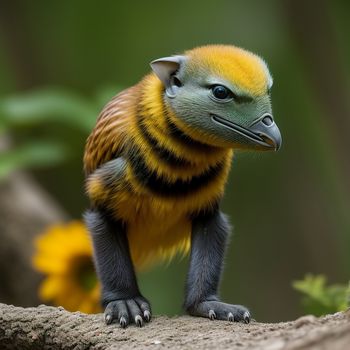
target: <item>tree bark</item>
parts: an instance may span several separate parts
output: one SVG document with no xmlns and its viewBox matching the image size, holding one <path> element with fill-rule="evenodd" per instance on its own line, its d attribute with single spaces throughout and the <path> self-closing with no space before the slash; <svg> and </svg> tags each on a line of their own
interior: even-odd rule
<svg viewBox="0 0 350 350">
<path fill-rule="evenodd" d="M 349 349 L 350 339 L 350 310 L 320 318 L 312 316 L 304 316 L 292 322 L 274 323 L 269 324 L 254 322 L 248 325 L 221 321 L 211 321 L 207 319 L 184 316 L 170 318 L 163 316 L 157 316 L 151 322 L 140 329 L 133 325 L 124 330 L 115 324 L 106 326 L 101 314 L 93 315 L 87 315 L 79 312 L 71 313 L 59 308 L 42 305 L 36 308 L 22 308 L 4 304 L 0 304 L 0 341 L 1 349 L 127 349 L 165 348 L 178 349 L 231 349 L 304 350 L 323 349 L 342 350 Z"/>
<path fill-rule="evenodd" d="M 0 182 L 0 297 L 0 301 L 7 303 L 12 303 L 24 306 L 36 305 L 40 302 L 37 297 L 37 292 L 40 276 L 31 266 L 31 260 L 33 253 L 33 242 L 36 236 L 42 232 L 50 224 L 66 221 L 67 216 L 64 212 L 44 190 L 28 175 L 24 173 L 16 173 L 7 179 Z"/>
</svg>

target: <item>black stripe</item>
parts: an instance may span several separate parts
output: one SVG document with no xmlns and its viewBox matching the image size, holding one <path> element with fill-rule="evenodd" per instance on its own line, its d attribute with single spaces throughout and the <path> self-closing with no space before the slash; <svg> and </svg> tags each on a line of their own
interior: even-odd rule
<svg viewBox="0 0 350 350">
<path fill-rule="evenodd" d="M 181 167 L 186 167 L 191 166 L 191 162 L 179 157 L 178 157 L 170 151 L 161 146 L 159 143 L 149 132 L 140 117 L 137 124 L 142 135 L 152 148 L 152 152 L 153 150 L 155 152 L 157 157 L 172 166 Z"/>
<path fill-rule="evenodd" d="M 148 168 L 138 149 L 134 148 L 129 155 L 129 160 L 133 174 L 139 183 L 159 196 L 169 196 L 174 197 L 188 195 L 204 187 L 217 177 L 223 169 L 224 165 L 223 161 L 219 162 L 201 174 L 193 177 L 186 181 L 179 179 L 174 182 L 170 182 L 163 176 L 158 176 L 156 172 Z"/>
<path fill-rule="evenodd" d="M 193 212 L 189 215 L 189 217 L 191 221 L 196 220 L 202 220 L 208 217 L 209 216 L 211 216 L 218 211 L 219 211 L 219 207 L 221 199 L 221 195 L 220 195 L 211 203 L 206 205 L 206 206 L 199 209 Z"/>
<path fill-rule="evenodd" d="M 179 142 L 188 147 L 199 151 L 205 153 L 211 152 L 217 150 L 217 147 L 206 144 L 199 141 L 195 140 L 186 134 L 181 130 L 172 122 L 168 116 L 166 118 L 169 134 L 169 136 L 174 138 L 175 139 Z"/>
</svg>

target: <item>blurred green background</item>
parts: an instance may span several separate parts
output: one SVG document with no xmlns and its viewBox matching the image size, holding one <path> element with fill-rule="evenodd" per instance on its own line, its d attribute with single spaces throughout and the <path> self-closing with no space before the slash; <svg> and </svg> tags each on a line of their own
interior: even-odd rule
<svg viewBox="0 0 350 350">
<path fill-rule="evenodd" d="M 72 218 L 79 218 L 88 204 L 83 189 L 82 155 L 85 141 L 101 108 L 120 89 L 134 84 L 149 71 L 149 62 L 155 58 L 171 55 L 199 45 L 214 43 L 235 44 L 259 54 L 267 61 L 274 78 L 272 97 L 275 118 L 283 135 L 283 148 L 276 154 L 240 153 L 235 158 L 223 205 L 224 211 L 229 214 L 234 225 L 234 232 L 228 252 L 221 293 L 225 301 L 247 305 L 258 321 L 274 321 L 291 319 L 302 314 L 299 294 L 291 288 L 292 280 L 301 279 L 308 272 L 325 274 L 331 282 L 347 283 L 350 271 L 350 163 L 349 159 L 350 141 L 350 39 L 350 1 L 303 1 L 299 0 L 243 1 L 137 1 L 26 1 L 14 0 L 0 3 L 0 151 L 0 181 L 6 184 L 14 173 L 20 169 L 30 173 L 34 178 Z M 187 258 L 154 268 L 140 275 L 141 290 L 152 301 L 154 313 L 180 314 L 187 264 Z M 4 261 L 2 269 L 11 268 Z M 16 304 L 28 304 L 17 299 Z M 14 301 L 9 297 L 0 301 Z"/>
</svg>

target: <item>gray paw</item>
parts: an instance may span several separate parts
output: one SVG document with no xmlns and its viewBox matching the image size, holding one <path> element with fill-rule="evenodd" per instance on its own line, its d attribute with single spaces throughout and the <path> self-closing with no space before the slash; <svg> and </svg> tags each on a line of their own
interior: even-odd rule
<svg viewBox="0 0 350 350">
<path fill-rule="evenodd" d="M 250 312 L 246 307 L 239 305 L 234 305 L 221 302 L 217 301 L 205 301 L 198 304 L 197 306 L 189 308 L 189 313 L 194 316 L 198 316 L 210 318 L 212 320 L 216 319 L 221 320 L 225 320 L 233 322 L 240 322 L 249 323 L 251 318 Z"/>
<path fill-rule="evenodd" d="M 151 310 L 149 302 L 144 298 L 139 296 L 134 298 L 128 299 L 122 299 L 116 300 L 109 302 L 105 309 L 104 316 L 105 321 L 107 325 L 115 321 L 119 322 L 120 326 L 124 328 L 131 323 L 135 323 L 137 326 L 142 327 L 145 320 L 148 323 L 151 319 Z"/>
</svg>

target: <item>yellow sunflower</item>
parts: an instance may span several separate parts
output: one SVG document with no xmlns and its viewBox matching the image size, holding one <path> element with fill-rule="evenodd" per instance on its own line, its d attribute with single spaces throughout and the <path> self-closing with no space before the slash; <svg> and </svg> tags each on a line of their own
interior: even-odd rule
<svg viewBox="0 0 350 350">
<path fill-rule="evenodd" d="M 46 302 L 51 302 L 57 306 L 61 306 L 70 311 L 79 311 L 87 313 L 95 313 L 100 312 L 100 307 L 99 302 L 100 292 L 98 283 L 92 260 L 92 248 L 86 227 L 81 221 L 73 221 L 64 225 L 57 225 L 51 226 L 41 235 L 36 238 L 35 243 L 36 251 L 32 259 L 34 267 L 39 271 L 46 275 L 39 288 L 39 295 L 42 300 Z"/>
</svg>

